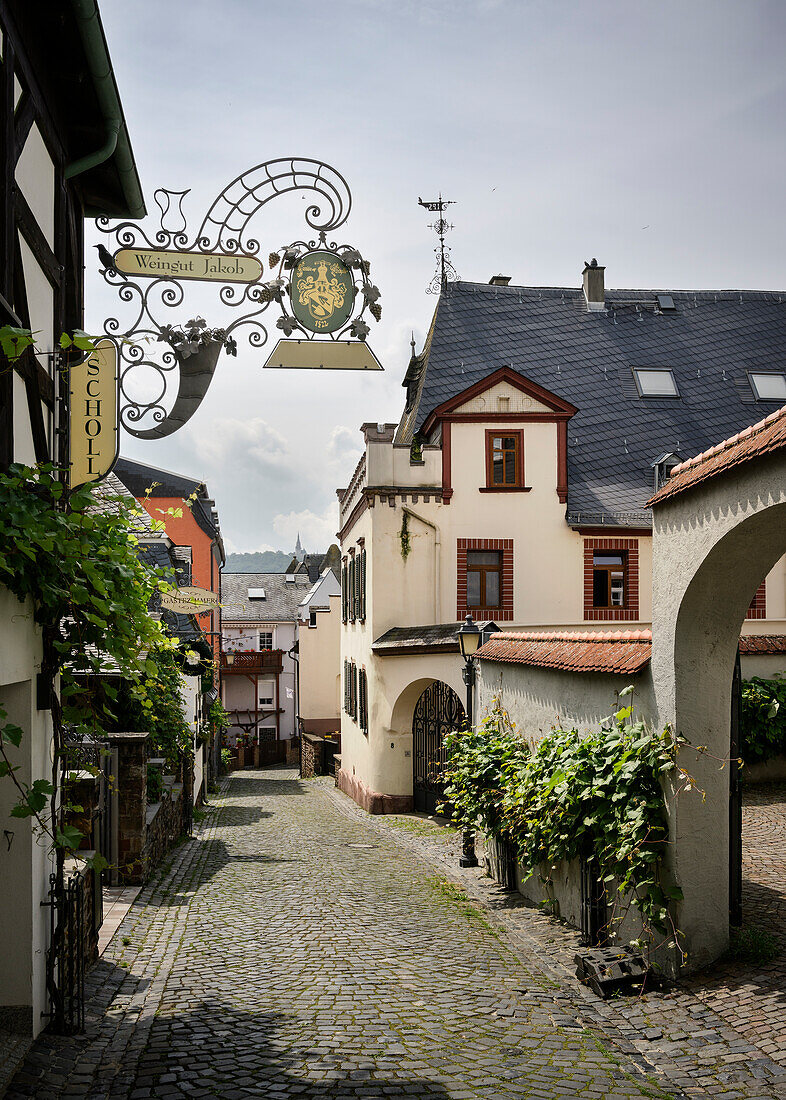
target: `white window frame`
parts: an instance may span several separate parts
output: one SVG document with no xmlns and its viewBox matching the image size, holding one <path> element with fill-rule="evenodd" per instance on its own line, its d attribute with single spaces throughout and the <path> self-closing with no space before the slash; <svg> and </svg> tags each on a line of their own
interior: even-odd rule
<svg viewBox="0 0 786 1100">
<path fill-rule="evenodd" d="M 637 366 L 632 368 L 635 383 L 640 397 L 647 399 L 675 399 L 681 396 L 673 370 L 669 368 Z M 644 383 L 640 377 L 640 374 L 660 375 L 668 376 L 674 389 L 674 392 L 662 392 L 654 393 L 647 390 Z"/>
<path fill-rule="evenodd" d="M 769 401 L 786 403 L 786 373 L 779 371 L 749 371 L 748 375 L 751 387 L 757 400 L 762 401 Z M 757 379 L 765 379 L 767 378 L 777 378 L 782 380 L 784 385 L 784 393 L 777 396 L 765 396 L 759 390 Z"/>
</svg>

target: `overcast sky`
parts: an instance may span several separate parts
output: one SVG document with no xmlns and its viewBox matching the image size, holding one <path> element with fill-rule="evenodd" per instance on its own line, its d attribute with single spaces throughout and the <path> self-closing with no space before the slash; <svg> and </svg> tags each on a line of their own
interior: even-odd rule
<svg viewBox="0 0 786 1100">
<path fill-rule="evenodd" d="M 238 359 L 221 357 L 211 389 L 192 422 L 168 440 L 149 442 L 123 435 L 123 454 L 204 479 L 217 502 L 228 550 L 291 549 L 298 530 L 307 549 L 325 549 L 337 528 L 335 488 L 345 485 L 360 454 L 360 423 L 399 419 L 411 331 L 420 349 L 436 300 L 424 293 L 435 269 L 433 234 L 416 198 L 451 198 L 452 257 L 461 278 L 484 282 L 499 271 L 521 285 L 579 285 L 583 258 L 598 256 L 610 287 L 783 289 L 786 240 L 783 199 L 786 170 L 786 4 L 781 0 L 337 0 L 322 4 L 294 0 L 101 0 L 101 11 L 148 208 L 155 188 L 192 189 L 184 207 L 193 226 L 224 185 L 245 169 L 269 159 L 292 155 L 323 159 L 344 174 L 353 193 L 353 212 L 338 236 L 360 247 L 382 292 L 383 319 L 368 338 L 386 373 L 262 371 L 267 353 L 241 345 Z M 301 200 L 281 199 L 264 207 L 254 224 L 262 253 L 305 235 Z M 120 310 L 94 270 L 87 272 L 89 331 Z M 211 325 L 228 324 L 231 312 L 214 297 L 199 297 L 199 308 Z M 170 319 L 185 321 L 188 303 Z"/>
</svg>

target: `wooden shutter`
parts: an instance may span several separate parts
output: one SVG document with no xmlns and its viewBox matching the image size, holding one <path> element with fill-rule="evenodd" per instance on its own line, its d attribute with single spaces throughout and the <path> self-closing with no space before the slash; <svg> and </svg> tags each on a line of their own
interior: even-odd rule
<svg viewBox="0 0 786 1100">
<path fill-rule="evenodd" d="M 367 674 L 365 669 L 361 669 L 359 674 L 360 678 L 359 685 L 359 723 L 364 734 L 368 734 L 368 697 Z"/>
<path fill-rule="evenodd" d="M 361 552 L 360 558 L 361 568 L 361 598 L 360 617 L 362 621 L 365 621 L 366 615 L 366 553 L 365 548 Z"/>
</svg>

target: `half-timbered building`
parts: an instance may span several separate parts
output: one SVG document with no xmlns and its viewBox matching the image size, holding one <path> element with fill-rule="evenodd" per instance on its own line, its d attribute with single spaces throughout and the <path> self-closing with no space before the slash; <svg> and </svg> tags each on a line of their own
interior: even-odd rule
<svg viewBox="0 0 786 1100">
<path fill-rule="evenodd" d="M 94 0 L 75 0 L 71 2 L 3 0 L 0 4 L 0 172 L 0 323 L 36 332 L 36 350 L 29 349 L 15 364 L 0 363 L 0 471 L 14 463 L 68 463 L 68 444 L 58 352 L 60 333 L 83 327 L 84 223 L 89 216 L 141 217 L 146 211 L 100 17 Z M 50 915 L 46 905 L 51 866 L 47 845 L 37 840 L 29 821 L 8 818 L 14 798 L 10 783 L 0 782 L 0 809 L 5 839 L 0 851 L 0 1018 L 4 1027 L 35 1036 L 47 1022 L 46 962 L 50 946 Z M 42 658 L 41 635 L 30 610 L 0 585 L 0 705 L 25 734 L 17 758 L 22 783 L 52 776 L 52 738 L 50 713 L 35 691 Z"/>
</svg>

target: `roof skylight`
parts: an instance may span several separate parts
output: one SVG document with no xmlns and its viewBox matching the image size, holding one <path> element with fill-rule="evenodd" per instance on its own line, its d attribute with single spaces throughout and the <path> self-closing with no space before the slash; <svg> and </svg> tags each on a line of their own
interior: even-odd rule
<svg viewBox="0 0 786 1100">
<path fill-rule="evenodd" d="M 786 403 L 786 374 L 766 372 L 750 372 L 749 376 L 753 390 L 758 400 L 777 400 Z"/>
<path fill-rule="evenodd" d="M 675 311 L 676 307 L 672 295 L 666 294 L 660 294 L 656 295 L 659 309 L 664 312 L 669 311 Z"/>
<path fill-rule="evenodd" d="M 266 592 L 264 588 L 248 588 L 248 596 L 249 600 L 264 600 L 266 597 Z"/>
<path fill-rule="evenodd" d="M 636 381 L 640 396 L 645 397 L 676 397 L 680 396 L 672 370 L 659 368 L 633 368 L 633 373 Z"/>
</svg>

